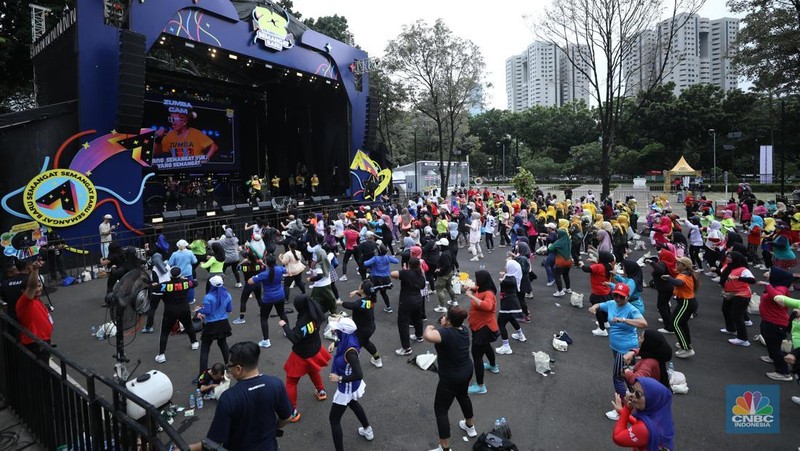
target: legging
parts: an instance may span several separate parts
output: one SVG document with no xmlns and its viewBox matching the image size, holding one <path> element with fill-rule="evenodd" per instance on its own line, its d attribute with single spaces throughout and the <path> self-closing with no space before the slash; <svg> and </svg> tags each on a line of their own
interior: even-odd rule
<svg viewBox="0 0 800 451">
<path fill-rule="evenodd" d="M 379 355 L 376 346 L 370 341 L 370 337 L 374 334 L 375 329 L 374 327 L 370 330 L 363 330 L 359 327 L 356 331 L 355 334 L 361 347 L 367 351 L 374 358 L 379 358 Z"/>
<path fill-rule="evenodd" d="M 521 291 L 518 291 L 517 294 L 523 315 L 526 317 L 530 315 L 530 314 L 525 296 L 525 293 Z"/>
<path fill-rule="evenodd" d="M 571 254 L 573 262 L 578 262 L 580 261 L 580 257 L 581 241 L 575 241 L 571 243 Z"/>
<path fill-rule="evenodd" d="M 747 307 L 751 299 L 737 296 L 729 300 L 723 299 L 722 308 L 722 312 L 725 320 L 726 330 L 730 332 L 735 331 L 738 339 L 746 341 L 748 340 L 748 335 L 745 323 L 745 315 Z"/>
<path fill-rule="evenodd" d="M 505 246 L 509 244 L 510 244 L 510 239 L 507 232 L 508 227 L 504 224 L 502 222 L 499 226 L 500 244 L 500 246 Z"/>
<path fill-rule="evenodd" d="M 388 285 L 391 285 L 391 279 L 387 276 L 371 276 L 371 279 L 375 287 L 381 287 L 376 290 L 381 296 L 384 302 L 387 309 L 391 308 L 390 301 L 387 291 Z"/>
<path fill-rule="evenodd" d="M 773 256 L 772 258 L 772 253 L 766 249 L 762 249 L 762 256 L 764 263 L 764 265 L 769 269 L 773 268 L 772 267 L 772 262 Z"/>
<path fill-rule="evenodd" d="M 558 291 L 562 291 L 563 288 L 570 289 L 571 284 L 569 274 L 571 266 L 564 266 L 562 267 L 558 266 L 554 268 L 554 275 Z M 563 279 L 563 287 L 562 284 L 562 277 Z"/>
<path fill-rule="evenodd" d="M 352 249 L 347 249 L 344 254 L 342 262 L 342 274 L 346 276 L 347 274 L 347 265 L 350 260 L 350 258 L 354 256 L 354 250 Z"/>
<path fill-rule="evenodd" d="M 674 322 L 673 323 L 674 330 L 679 341 L 681 349 L 687 350 L 691 349 L 691 337 L 688 325 L 691 316 L 697 311 L 698 303 L 695 298 L 688 299 L 682 298 L 678 298 L 678 304 L 673 313 Z"/>
<path fill-rule="evenodd" d="M 500 331 L 502 340 L 508 340 L 509 336 L 506 330 L 506 324 L 510 323 L 516 332 L 521 329 L 521 326 L 511 313 L 498 313 L 498 324 Z"/>
<path fill-rule="evenodd" d="M 211 344 L 216 341 L 219 348 L 222 354 L 223 362 L 228 362 L 229 354 L 229 348 L 226 337 L 221 337 L 215 340 L 202 340 L 201 338 L 200 368 L 198 375 L 203 373 L 208 367 L 208 360 Z"/>
<path fill-rule="evenodd" d="M 397 322 L 399 335 L 402 349 L 410 349 L 409 325 L 413 325 L 416 337 L 421 337 L 423 332 L 422 321 L 419 307 L 417 306 L 400 303 L 398 310 Z"/>
<path fill-rule="evenodd" d="M 761 260 L 758 255 L 758 246 L 760 245 L 756 244 L 748 243 L 747 247 L 748 251 L 748 256 L 754 264 L 760 264 Z"/>
<path fill-rule="evenodd" d="M 153 327 L 154 323 L 155 314 L 159 304 L 160 304 L 164 295 L 158 295 L 150 294 L 150 309 L 147 314 L 147 319 L 145 327 L 149 329 Z"/>
<path fill-rule="evenodd" d="M 286 387 L 289 398 L 292 405 L 296 410 L 297 402 L 297 386 L 301 377 L 291 377 L 287 375 L 286 380 Z M 316 389 L 321 391 L 325 389 L 321 374 L 319 371 L 308 371 L 306 374 L 308 375 L 312 383 Z"/>
<path fill-rule="evenodd" d="M 242 293 L 240 299 L 240 314 L 243 315 L 246 313 L 246 304 L 251 294 L 254 294 L 256 301 L 259 302 L 262 296 L 262 292 L 261 283 L 259 283 L 252 285 L 246 283 L 243 288 Z"/>
<path fill-rule="evenodd" d="M 476 382 L 479 385 L 483 385 L 484 381 L 484 374 L 485 372 L 483 364 L 483 356 L 486 356 L 490 365 L 496 366 L 495 353 L 491 343 L 487 343 L 480 345 L 475 345 L 474 342 L 471 349 L 472 359 L 473 359 Z"/>
<path fill-rule="evenodd" d="M 624 353 L 616 351 L 612 349 L 612 353 L 614 359 L 612 371 L 612 380 L 615 392 L 621 396 L 623 399 L 627 392 L 627 387 L 623 372 L 625 367 L 624 358 Z"/>
<path fill-rule="evenodd" d="M 363 409 L 359 402 L 355 400 L 351 400 L 347 405 L 332 403 L 329 417 L 335 450 L 340 451 L 344 451 L 343 440 L 343 434 L 341 424 L 341 420 L 348 406 L 352 410 L 358 419 L 364 429 L 370 427 L 369 422 Z"/>
<path fill-rule="evenodd" d="M 494 248 L 493 233 L 487 232 L 485 235 L 485 239 L 487 250 L 491 250 Z"/>
<path fill-rule="evenodd" d="M 693 264 L 699 269 L 703 269 L 702 261 L 699 255 L 702 246 L 698 246 L 690 245 L 689 250 L 690 258 Z"/>
<path fill-rule="evenodd" d="M 260 322 L 262 334 L 262 338 L 265 340 L 269 340 L 269 318 L 274 305 L 277 314 L 282 321 L 288 322 L 288 318 L 284 310 L 284 303 L 280 301 L 276 302 L 270 303 L 259 302 L 260 312 Z"/>
<path fill-rule="evenodd" d="M 711 267 L 718 267 L 718 261 L 720 258 L 720 252 L 716 250 L 706 247 L 704 257 L 707 263 Z"/>
<path fill-rule="evenodd" d="M 232 268 L 232 271 L 234 276 L 237 283 L 241 283 L 239 272 L 237 268 L 238 264 L 238 262 L 225 262 L 223 265 L 222 273 L 223 277 L 227 269 L 228 268 Z"/>
<path fill-rule="evenodd" d="M 670 332 L 674 332 L 674 325 L 673 316 L 670 307 L 670 302 L 673 294 L 673 290 L 661 290 L 657 292 L 657 308 L 663 321 L 664 328 Z"/>
<path fill-rule="evenodd" d="M 555 254 L 549 253 L 546 257 L 542 264 L 545 269 L 548 283 L 553 282 L 555 277 L 553 273 L 554 269 L 555 258 Z"/>
<path fill-rule="evenodd" d="M 474 416 L 472 403 L 467 391 L 471 378 L 458 383 L 447 382 L 440 379 L 436 389 L 434 404 L 434 409 L 439 437 L 442 441 L 450 438 L 450 427 L 448 413 L 454 399 L 458 401 L 463 415 L 465 419 L 470 419 Z"/>
<path fill-rule="evenodd" d="M 600 309 L 598 308 L 595 314 L 598 326 L 601 330 L 606 330 L 605 324 L 608 320 L 608 314 Z M 591 294 L 589 299 L 592 306 L 593 305 L 607 301 L 611 298 L 610 294 L 608 295 Z"/>
<path fill-rule="evenodd" d="M 781 344 L 786 335 L 788 326 L 780 326 L 774 323 L 762 319 L 760 327 L 761 334 L 765 341 L 767 348 L 769 357 L 772 359 L 775 371 L 780 374 L 789 374 L 788 364 L 784 361 L 784 354 L 781 349 Z"/>
<path fill-rule="evenodd" d="M 289 300 L 289 296 L 290 288 L 293 282 L 295 282 L 296 287 L 299 288 L 302 294 L 306 294 L 306 289 L 305 285 L 303 281 L 303 273 L 300 273 L 293 276 L 285 276 L 283 281 L 284 287 L 285 299 Z"/>
<path fill-rule="evenodd" d="M 176 320 L 182 324 L 192 344 L 197 341 L 191 318 L 191 314 L 189 304 L 185 301 L 178 301 L 176 302 L 164 302 L 164 310 L 161 328 L 159 346 L 159 354 L 164 354 L 166 349 L 168 338 L 171 330 Z"/>
</svg>

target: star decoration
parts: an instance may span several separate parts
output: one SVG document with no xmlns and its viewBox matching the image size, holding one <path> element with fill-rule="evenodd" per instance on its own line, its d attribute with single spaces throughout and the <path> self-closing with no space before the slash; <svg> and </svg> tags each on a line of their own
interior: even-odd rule
<svg viewBox="0 0 800 451">
<path fill-rule="evenodd" d="M 111 129 L 111 134 L 117 134 L 117 132 L 114 128 L 112 131 Z"/>
<path fill-rule="evenodd" d="M 91 171 L 87 171 L 86 174 L 87 176 L 91 176 L 92 172 Z"/>
<path fill-rule="evenodd" d="M 84 149 L 88 149 L 90 146 L 88 142 L 84 142 L 82 145 L 82 146 Z"/>
</svg>

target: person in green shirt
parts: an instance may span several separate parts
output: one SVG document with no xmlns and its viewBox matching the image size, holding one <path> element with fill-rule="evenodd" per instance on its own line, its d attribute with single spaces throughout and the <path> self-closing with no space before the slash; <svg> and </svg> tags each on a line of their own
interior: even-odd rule
<svg viewBox="0 0 800 451">
<path fill-rule="evenodd" d="M 225 254 L 224 249 L 219 241 L 212 243 L 212 249 L 213 255 L 206 255 L 206 261 L 200 264 L 201 268 L 208 270 L 209 274 L 206 284 L 206 293 L 209 293 L 211 287 L 210 282 L 211 278 L 218 275 L 223 278 L 223 273 L 225 258 Z"/>
<path fill-rule="evenodd" d="M 774 301 L 779 305 L 793 309 L 800 309 L 800 299 L 796 299 L 783 295 L 774 296 Z M 800 318 L 795 318 L 791 323 L 791 332 L 793 348 L 797 349 L 800 348 Z"/>
<path fill-rule="evenodd" d="M 196 258 L 196 262 L 192 266 L 192 276 L 196 281 L 197 277 L 196 270 L 200 263 L 206 260 L 207 248 L 207 242 L 198 234 L 189 246 L 189 248 Z"/>
</svg>

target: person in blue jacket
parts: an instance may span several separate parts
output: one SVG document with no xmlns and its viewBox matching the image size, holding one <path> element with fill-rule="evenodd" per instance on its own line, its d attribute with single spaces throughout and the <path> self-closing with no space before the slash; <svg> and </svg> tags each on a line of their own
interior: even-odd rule
<svg viewBox="0 0 800 451">
<path fill-rule="evenodd" d="M 194 280 L 192 273 L 192 266 L 198 262 L 196 257 L 191 250 L 187 249 L 189 245 L 186 240 L 181 239 L 176 244 L 178 248 L 169 258 L 168 263 L 169 267 L 178 267 L 181 271 L 180 276 L 190 280 Z M 189 290 L 188 297 L 189 303 L 192 304 L 195 302 L 194 286 Z"/>
<path fill-rule="evenodd" d="M 216 341 L 223 357 L 223 361 L 227 362 L 229 357 L 229 348 L 226 338 L 232 335 L 231 328 L 227 315 L 232 311 L 232 298 L 223 285 L 223 277 L 214 275 L 210 280 L 211 289 L 203 299 L 203 306 L 197 309 L 197 316 L 205 321 L 201 338 L 200 369 L 198 375 L 208 368 L 208 358 L 212 342 Z"/>
<path fill-rule="evenodd" d="M 259 343 L 259 347 L 266 348 L 272 346 L 269 337 L 269 328 L 268 321 L 274 305 L 279 318 L 284 321 L 288 322 L 288 318 L 284 310 L 285 292 L 282 281 L 283 278 L 286 273 L 286 268 L 276 264 L 276 258 L 272 255 L 268 255 L 265 260 L 266 269 L 257 275 L 251 278 L 247 281 L 248 285 L 254 285 L 259 282 L 262 286 L 263 290 L 262 298 L 259 304 L 260 310 L 260 319 L 262 334 L 262 339 Z"/>
<path fill-rule="evenodd" d="M 363 265 L 369 269 L 374 291 L 380 293 L 384 301 L 385 305 L 384 311 L 391 314 L 393 311 L 386 291 L 393 286 L 390 277 L 390 264 L 397 264 L 401 262 L 393 256 L 388 254 L 388 249 L 384 244 L 380 244 L 377 249 L 375 256 L 365 261 Z"/>
</svg>

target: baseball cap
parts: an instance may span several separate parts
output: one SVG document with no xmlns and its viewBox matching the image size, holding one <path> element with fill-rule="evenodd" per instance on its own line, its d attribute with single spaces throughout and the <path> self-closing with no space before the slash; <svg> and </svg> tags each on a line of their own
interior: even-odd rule
<svg viewBox="0 0 800 451">
<path fill-rule="evenodd" d="M 612 294 L 616 294 L 628 297 L 630 296 L 630 288 L 627 284 L 623 283 L 617 283 L 614 287 Z"/>
<path fill-rule="evenodd" d="M 547 223 L 545 227 L 548 228 L 556 229 L 557 227 L 555 223 Z"/>
<path fill-rule="evenodd" d="M 330 321 L 330 328 L 333 330 L 338 330 L 344 333 L 348 334 L 352 334 L 356 331 L 357 327 L 353 320 L 348 317 L 342 317 L 335 321 Z"/>
<path fill-rule="evenodd" d="M 218 276 L 214 276 L 209 279 L 210 284 L 215 287 L 220 287 L 223 285 L 223 281 L 222 277 Z"/>
<path fill-rule="evenodd" d="M 102 217 L 105 219 L 111 219 L 113 218 L 112 215 L 108 214 L 107 214 Z"/>
<path fill-rule="evenodd" d="M 440 246 L 449 246 L 449 241 L 448 239 L 443 237 L 444 238 L 439 239 L 436 243 L 437 244 Z"/>
</svg>

